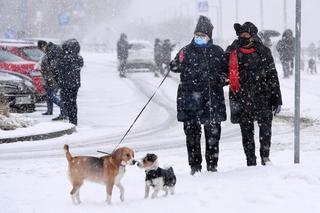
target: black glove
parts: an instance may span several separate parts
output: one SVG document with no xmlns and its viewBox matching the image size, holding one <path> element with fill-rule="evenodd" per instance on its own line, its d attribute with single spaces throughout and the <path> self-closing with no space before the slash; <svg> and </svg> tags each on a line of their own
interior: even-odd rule
<svg viewBox="0 0 320 213">
<path fill-rule="evenodd" d="M 274 106 L 273 105 L 272 110 L 274 114 L 274 116 L 275 116 L 280 113 L 281 109 L 281 105 L 276 105 L 278 106 Z"/>
</svg>

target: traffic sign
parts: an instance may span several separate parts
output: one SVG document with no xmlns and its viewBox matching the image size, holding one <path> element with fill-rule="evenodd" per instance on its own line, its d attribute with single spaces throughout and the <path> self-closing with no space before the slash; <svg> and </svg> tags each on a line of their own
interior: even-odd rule
<svg viewBox="0 0 320 213">
<path fill-rule="evenodd" d="M 209 4 L 207 0 L 199 0 L 198 3 L 198 11 L 201 12 L 208 12 L 209 8 Z"/>
<path fill-rule="evenodd" d="M 61 12 L 58 16 L 59 25 L 64 26 L 68 25 L 70 22 L 70 14 L 66 12 Z"/>
</svg>

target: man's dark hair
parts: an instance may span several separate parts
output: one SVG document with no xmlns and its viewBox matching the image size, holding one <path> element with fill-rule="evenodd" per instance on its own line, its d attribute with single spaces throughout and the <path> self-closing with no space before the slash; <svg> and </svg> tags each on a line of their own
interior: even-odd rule
<svg viewBox="0 0 320 213">
<path fill-rule="evenodd" d="M 39 40 L 37 44 L 38 48 L 42 50 L 47 44 L 47 42 L 43 40 Z"/>
</svg>

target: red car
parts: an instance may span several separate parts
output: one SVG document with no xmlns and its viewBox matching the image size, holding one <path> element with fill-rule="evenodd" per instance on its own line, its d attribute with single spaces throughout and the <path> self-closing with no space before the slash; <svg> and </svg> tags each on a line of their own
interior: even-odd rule
<svg viewBox="0 0 320 213">
<path fill-rule="evenodd" d="M 8 51 L 28 61 L 30 61 L 39 62 L 44 53 L 38 49 L 37 45 L 35 42 L 21 41 L 0 41 L 0 47 L 2 47 Z"/>
<path fill-rule="evenodd" d="M 16 72 L 29 76 L 33 81 L 36 88 L 36 93 L 37 99 L 41 99 L 44 96 L 45 92 L 43 79 L 40 70 L 36 70 L 36 62 L 32 61 L 27 61 L 20 57 L 8 51 L 7 48 L 0 44 L 0 69 Z"/>
</svg>

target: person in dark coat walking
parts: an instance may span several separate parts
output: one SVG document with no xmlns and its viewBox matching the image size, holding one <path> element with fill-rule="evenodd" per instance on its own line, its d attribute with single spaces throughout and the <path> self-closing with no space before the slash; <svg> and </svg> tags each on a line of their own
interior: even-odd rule
<svg viewBox="0 0 320 213">
<path fill-rule="evenodd" d="M 78 91 L 81 85 L 80 72 L 84 64 L 82 56 L 79 55 L 80 51 L 80 46 L 79 42 L 75 39 L 69 39 L 63 43 L 62 47 L 63 51 L 63 62 L 61 76 L 62 79 L 61 84 L 61 94 L 64 104 L 70 123 L 77 125 L 78 121 L 77 116 L 77 97 Z"/>
<path fill-rule="evenodd" d="M 127 40 L 127 35 L 123 33 L 122 33 L 120 37 L 120 39 L 117 44 L 117 55 L 119 62 L 119 69 L 120 77 L 126 77 L 126 65 L 129 52 L 128 54 L 128 52 L 130 48 L 130 45 Z"/>
<path fill-rule="evenodd" d="M 162 47 L 161 40 L 158 38 L 155 39 L 154 48 L 154 58 L 156 66 L 157 69 L 162 73 L 163 73 L 163 69 L 162 64 L 163 64 L 162 59 Z"/>
<path fill-rule="evenodd" d="M 230 88 L 229 95 L 231 115 L 231 123 L 239 123 L 242 135 L 242 141 L 248 166 L 255 166 L 256 162 L 254 133 L 254 122 L 257 121 L 259 125 L 260 152 L 261 162 L 263 166 L 270 161 L 271 131 L 273 116 L 280 112 L 282 102 L 280 88 L 277 71 L 274 62 L 270 49 L 263 45 L 260 39 L 257 35 L 258 29 L 252 22 L 247 22 L 242 25 L 236 23 L 234 26 L 238 39 L 233 42 L 226 50 L 226 56 L 229 61 L 229 84 Z"/>
<path fill-rule="evenodd" d="M 62 50 L 59 46 L 54 44 L 50 42 L 48 43 L 42 40 L 38 40 L 38 48 L 45 53 L 41 60 L 41 70 L 45 85 L 44 85 L 46 92 L 47 112 L 43 113 L 43 115 L 52 115 L 53 111 L 53 103 L 60 107 L 60 115 L 52 120 L 59 120 L 65 118 L 65 113 L 62 101 L 56 96 L 56 93 L 59 88 L 60 77 L 60 73 L 62 56 Z"/>
<path fill-rule="evenodd" d="M 171 59 L 171 54 L 175 45 L 171 43 L 169 39 L 165 39 L 162 45 L 162 52 L 161 54 L 162 58 L 162 62 L 164 65 L 165 70 L 167 70 L 168 71 L 170 67 L 169 66 Z"/>
<path fill-rule="evenodd" d="M 293 68 L 295 52 L 294 51 L 295 47 L 294 46 L 295 43 L 294 42 L 295 38 L 294 38 L 292 30 L 288 29 L 286 30 L 285 30 L 282 36 L 282 38 L 278 43 L 276 47 L 277 50 L 280 56 L 280 62 L 281 60 L 284 76 L 282 77 L 287 78 L 293 74 Z"/>
<path fill-rule="evenodd" d="M 317 74 L 316 60 L 314 58 L 310 58 L 308 61 L 308 66 L 307 73 L 313 74 Z"/>
<path fill-rule="evenodd" d="M 207 165 L 207 170 L 213 172 L 217 171 L 219 148 L 219 143 L 221 132 L 221 122 L 226 120 L 226 111 L 223 87 L 226 83 L 223 74 L 227 68 L 227 62 L 224 56 L 224 52 L 222 48 L 213 44 L 212 37 L 213 26 L 208 18 L 204 16 L 200 16 L 191 43 L 180 50 L 174 59 L 170 64 L 170 68 L 172 72 L 180 73 L 180 82 L 177 95 L 177 115 L 178 121 L 183 122 L 187 148 L 188 152 L 188 159 L 192 175 L 202 170 L 201 140 L 201 125 L 204 125 L 205 138 L 206 142 L 206 152 L 205 156 Z"/>
</svg>

